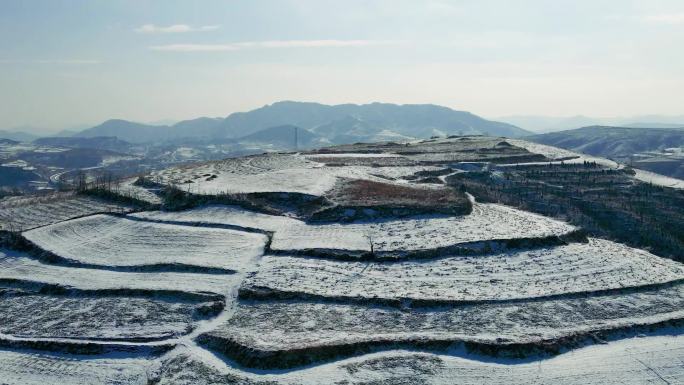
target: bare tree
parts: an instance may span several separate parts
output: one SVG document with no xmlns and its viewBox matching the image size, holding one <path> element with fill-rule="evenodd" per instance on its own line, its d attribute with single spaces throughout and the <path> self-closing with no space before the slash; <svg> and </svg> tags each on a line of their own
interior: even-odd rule
<svg viewBox="0 0 684 385">
<path fill-rule="evenodd" d="M 373 255 L 374 255 L 374 246 L 373 235 L 371 231 L 368 231 L 365 235 L 366 238 L 369 245 L 370 254 Z"/>
</svg>

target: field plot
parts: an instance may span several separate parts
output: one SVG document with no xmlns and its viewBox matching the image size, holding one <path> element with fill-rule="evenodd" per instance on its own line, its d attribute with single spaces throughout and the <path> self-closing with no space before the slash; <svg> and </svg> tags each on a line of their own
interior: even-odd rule
<svg viewBox="0 0 684 385">
<path fill-rule="evenodd" d="M 211 195 L 236 193 L 277 192 L 288 192 L 315 195 L 321 195 L 335 184 L 338 177 L 344 176 L 351 177 L 363 177 L 363 172 L 351 168 L 325 167 L 320 163 L 307 161 L 304 157 L 292 154 L 269 154 L 265 155 L 240 158 L 207 163 L 192 167 L 179 167 L 167 169 L 153 175 L 153 178 L 165 184 L 172 184 L 193 193 Z"/>
<path fill-rule="evenodd" d="M 575 230 L 575 227 L 553 219 L 494 204 L 482 204 L 474 203 L 472 214 L 461 216 L 429 216 L 372 222 L 360 222 L 348 224 L 309 224 L 287 227 L 275 232 L 271 246 L 271 250 L 296 252 L 303 250 L 335 250 L 370 251 L 372 246 L 375 252 L 403 253 L 412 251 L 436 249 L 474 242 L 526 238 L 540 238 L 565 235 Z"/>
<path fill-rule="evenodd" d="M 159 384 L 187 385 L 231 383 L 240 384 L 362 384 L 449 385 L 453 384 L 474 385 L 508 384 L 513 385 L 545 384 L 568 385 L 596 385 L 619 384 L 623 385 L 664 384 L 684 384 L 684 366 L 680 360 L 684 355 L 684 336 L 680 333 L 672 336 L 654 336 L 633 338 L 585 347 L 547 359 L 521 361 L 489 358 L 457 352 L 453 355 L 441 355 L 397 350 L 370 354 L 288 372 L 277 373 L 261 372 L 257 374 L 218 365 L 187 349 L 180 349 L 163 360 Z"/>
<path fill-rule="evenodd" d="M 0 350 L 0 383 L 15 385 L 49 385 L 53 384 L 68 385 L 108 385 L 115 384 L 138 385 L 146 385 L 153 365 L 151 361 L 141 358 L 114 358 L 56 354 L 35 353 L 26 351 L 16 352 Z"/>
<path fill-rule="evenodd" d="M 426 261 L 384 262 L 343 262 L 282 256 L 268 256 L 261 259 L 258 273 L 246 280 L 241 290 L 242 296 L 323 297 L 371 302 L 375 300 L 401 302 L 405 300 L 436 302 L 481 301 L 496 301 L 605 290 L 656 284 L 684 279 L 684 265 L 646 252 L 604 240 L 590 239 L 589 243 L 522 251 L 517 251 L 485 256 L 459 256 Z"/>
<path fill-rule="evenodd" d="M 150 189 L 137 185 L 136 182 L 138 178 L 130 178 L 125 180 L 124 180 L 114 188 L 115 192 L 126 197 L 129 197 L 143 201 L 147 203 L 156 205 L 162 203 L 161 198 Z"/>
<path fill-rule="evenodd" d="M 622 166 L 618 163 L 608 159 L 575 152 L 551 146 L 518 139 L 509 139 L 510 142 L 515 145 L 526 149 L 531 152 L 541 154 L 554 161 L 553 163 L 560 163 L 561 161 L 567 164 L 588 162 L 590 163 L 594 162 L 599 165 L 609 168 L 621 168 Z M 548 164 L 548 162 L 538 162 L 541 164 Z"/>
<path fill-rule="evenodd" d="M 332 154 L 312 154 L 304 156 L 306 159 L 325 164 L 329 166 L 363 166 L 386 167 L 396 167 L 417 165 L 418 163 L 406 157 L 388 153 L 372 153 L 368 154 L 356 153 L 336 153 Z"/>
<path fill-rule="evenodd" d="M 115 340 L 158 340 L 185 334 L 192 330 L 195 322 L 216 305 L 214 302 L 194 302 L 125 297 L 75 296 L 45 295 L 26 292 L 7 292 L 0 297 L 0 333 L 16 337 L 37 338 L 69 338 Z"/>
<path fill-rule="evenodd" d="M 75 218 L 98 213 L 112 212 L 117 213 L 128 212 L 132 209 L 124 205 L 116 204 L 91 197 L 76 195 L 72 193 L 56 193 L 47 196 L 31 197 L 13 197 L 0 200 L 0 230 L 23 231 Z"/>
<path fill-rule="evenodd" d="M 468 214 L 471 206 L 467 196 L 462 192 L 455 189 L 438 186 L 413 184 L 415 185 L 376 182 L 367 180 L 343 180 L 338 183 L 335 188 L 327 193 L 326 197 L 342 207 L 377 209 L 409 209 L 413 213 L 432 210 L 447 214 Z M 340 219 L 338 216 L 332 219 Z"/>
<path fill-rule="evenodd" d="M 128 266 L 177 265 L 216 268 L 235 271 L 241 270 L 248 262 L 262 254 L 267 240 L 266 235 L 223 229 L 182 226 L 159 223 L 153 223 L 107 215 L 95 215 L 40 228 L 23 233 L 26 238 L 40 247 L 69 260 L 89 265 L 110 266 Z"/>
<path fill-rule="evenodd" d="M 327 303 L 257 302 L 240 304 L 234 317 L 215 330 L 204 335 L 203 340 L 211 347 L 222 351 L 245 365 L 263 367 L 285 367 L 303 365 L 313 361 L 362 352 L 372 347 L 389 347 L 399 345 L 430 347 L 432 343 L 444 347 L 443 343 L 464 341 L 500 345 L 503 349 L 508 344 L 529 344 L 533 347 L 544 347 L 543 341 L 556 341 L 568 337 L 601 331 L 660 323 L 684 318 L 684 285 L 675 285 L 668 287 L 606 295 L 569 297 L 542 301 L 524 301 L 449 307 L 404 310 L 391 308 Z"/>
<path fill-rule="evenodd" d="M 339 165 L 335 163 L 330 166 L 309 159 L 316 159 L 318 155 L 305 156 L 294 154 L 265 154 L 257 156 L 225 160 L 197 165 L 171 168 L 152 174 L 151 178 L 167 185 L 174 185 L 185 191 L 198 194 L 210 195 L 273 192 L 286 192 L 320 196 L 335 186 L 339 178 L 378 180 L 394 180 L 422 170 L 437 169 L 432 166 L 416 166 L 405 158 L 386 156 L 378 156 L 367 158 L 351 155 L 342 159 L 351 165 Z M 382 167 L 395 160 L 400 163 L 392 167 Z M 323 160 L 335 159 L 334 155 L 327 155 Z M 358 159 L 370 159 L 369 162 L 362 162 Z"/>
<path fill-rule="evenodd" d="M 292 218 L 251 212 L 246 210 L 231 206 L 211 206 L 180 212 L 146 212 L 133 214 L 130 216 L 152 220 L 220 224 L 260 229 L 274 232 L 271 249 L 276 251 L 327 250 L 344 250 L 356 252 L 369 252 L 371 239 L 375 252 L 390 252 L 425 250 L 433 249 L 480 241 L 517 239 L 524 238 L 540 238 L 566 235 L 576 230 L 574 226 L 546 217 L 495 204 L 473 203 L 473 213 L 462 216 L 450 216 L 440 215 L 415 217 L 393 220 L 358 222 L 346 224 L 335 223 L 323 224 L 309 224 Z"/>
<path fill-rule="evenodd" d="M 4 250 L 0 249 L 0 281 L 10 282 L 14 281 L 43 283 L 58 286 L 65 289 L 70 289 L 94 291 L 131 290 L 173 292 L 226 294 L 239 284 L 241 277 L 236 275 L 193 274 L 189 273 L 171 273 L 161 272 L 157 273 L 119 272 L 105 270 L 58 266 L 45 264 L 30 258 L 22 253 Z"/>
<path fill-rule="evenodd" d="M 245 228 L 255 229 L 272 232 L 292 226 L 299 226 L 304 225 L 302 221 L 290 217 L 265 214 L 247 210 L 237 206 L 219 205 L 211 205 L 182 211 L 149 211 L 134 213 L 127 216 L 152 221 L 186 223 L 192 225 L 202 224 L 235 226 Z"/>
<path fill-rule="evenodd" d="M 635 178 L 643 182 L 661 186 L 674 188 L 679 189 L 684 189 L 684 181 L 680 179 L 670 177 L 644 170 L 634 169 L 635 173 L 634 178 Z"/>
<path fill-rule="evenodd" d="M 380 167 L 356 166 L 352 168 L 368 176 L 362 178 L 363 179 L 378 181 L 393 181 L 397 183 L 409 183 L 404 178 L 408 177 L 418 172 L 425 171 L 435 171 L 443 169 L 443 167 L 431 166 L 412 166 L 390 167 Z"/>
</svg>

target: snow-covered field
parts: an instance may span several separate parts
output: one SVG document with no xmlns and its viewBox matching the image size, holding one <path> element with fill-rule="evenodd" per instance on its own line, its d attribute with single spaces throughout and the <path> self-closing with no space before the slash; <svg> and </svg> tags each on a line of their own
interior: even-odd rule
<svg viewBox="0 0 684 385">
<path fill-rule="evenodd" d="M 197 303 L 159 299 L 113 296 L 66 296 L 31 293 L 3 294 L 0 298 L 0 333 L 17 337 L 46 338 L 70 338 L 115 340 L 138 339 L 153 340 L 169 338 L 190 332 L 196 321 L 200 319 L 198 312 L 201 306 L 210 306 L 211 303 Z"/>
<path fill-rule="evenodd" d="M 0 200 L 0 230 L 24 231 L 38 227 L 60 222 L 66 220 L 92 214 L 110 212 L 116 213 L 129 212 L 130 208 L 126 206 L 105 201 L 95 198 L 67 193 L 56 193 L 43 197 L 13 197 Z"/>
<path fill-rule="evenodd" d="M 281 250 L 293 251 L 309 249 L 325 249 L 370 251 L 372 242 L 375 252 L 396 252 L 435 249 L 473 242 L 493 240 L 525 238 L 539 238 L 564 235 L 573 231 L 574 227 L 559 221 L 500 205 L 474 203 L 472 214 L 461 216 L 430 216 L 397 220 L 343 224 L 307 224 L 287 227 L 275 232 L 271 246 L 272 250 Z"/>
<path fill-rule="evenodd" d="M 99 357 L 62 354 L 50 354 L 42 352 L 0 350 L 0 383 L 11 385 L 110 385 L 115 384 L 138 385 L 146 385 L 152 373 L 152 361 L 144 358 Z"/>
<path fill-rule="evenodd" d="M 430 166 L 377 167 L 361 166 L 350 166 L 330 167 L 297 154 L 266 154 L 258 156 L 246 157 L 206 163 L 191 167 L 187 166 L 170 168 L 153 174 L 153 178 L 165 184 L 174 185 L 185 191 L 198 194 L 213 195 L 223 194 L 271 192 L 289 192 L 320 196 L 332 188 L 340 178 L 377 180 L 382 181 L 388 178 L 392 179 L 410 175 L 419 170 L 435 169 Z"/>
<path fill-rule="evenodd" d="M 180 212 L 147 212 L 132 214 L 133 217 L 157 220 L 220 224 L 227 224 L 249 228 L 255 228 L 274 232 L 271 249 L 281 251 L 293 251 L 311 249 L 369 251 L 371 239 L 375 252 L 411 251 L 432 249 L 479 241 L 525 238 L 539 238 L 565 235 L 577 229 L 563 222 L 501 205 L 475 203 L 471 214 L 463 216 L 429 216 L 370 222 L 318 224 L 308 224 L 292 218 L 256 213 L 230 206 L 212 206 Z"/>
<path fill-rule="evenodd" d="M 390 348 L 394 343 L 423 344 L 433 341 L 466 341 L 493 344 L 509 343 L 536 344 L 544 340 L 555 340 L 573 335 L 659 323 L 684 318 L 684 284 L 661 288 L 594 296 L 578 296 L 540 301 L 524 301 L 422 309 L 416 308 L 410 310 L 362 305 L 307 302 L 270 301 L 246 302 L 239 304 L 234 316 L 216 329 L 206 333 L 212 347 L 219 348 L 230 341 L 242 348 L 227 348 L 225 353 L 253 365 L 288 366 L 295 362 L 301 365 L 316 357 L 315 352 L 325 350 L 353 353 L 356 346 L 370 344 Z M 289 352 L 290 362 L 286 360 L 281 352 Z"/>
<path fill-rule="evenodd" d="M 510 143 L 516 146 L 524 148 L 530 152 L 543 155 L 550 159 L 560 161 L 562 158 L 565 163 L 581 163 L 585 161 L 590 162 L 595 162 L 609 168 L 619 168 L 619 163 L 607 159 L 584 154 L 578 153 L 560 148 L 518 139 L 507 139 Z"/>
<path fill-rule="evenodd" d="M 124 180 L 117 186 L 115 191 L 120 194 L 127 197 L 131 197 L 152 204 L 161 204 L 162 202 L 159 196 L 148 189 L 134 184 L 138 178 L 130 178 L 125 180 Z"/>
<path fill-rule="evenodd" d="M 624 166 L 614 161 L 604 158 L 574 152 L 555 147 L 526 141 L 517 139 L 508 140 L 514 145 L 525 148 L 529 151 L 545 155 L 551 159 L 572 158 L 562 161 L 569 164 L 573 163 L 592 162 L 611 168 L 619 168 Z M 684 181 L 680 179 L 670 177 L 644 170 L 634 169 L 635 173 L 634 178 L 640 181 L 656 185 L 680 189 L 684 189 Z M 535 164 L 546 164 L 549 162 L 537 162 Z M 522 163 L 525 164 L 532 164 L 534 163 Z M 561 163 L 559 161 L 552 163 Z"/>
<path fill-rule="evenodd" d="M 253 259 L 261 255 L 267 240 L 265 235 L 224 229 L 184 226 L 147 222 L 108 215 L 95 215 L 46 226 L 23 233 L 24 237 L 40 247 L 66 259 L 90 265 L 112 266 L 180 265 L 219 268 L 230 270 L 240 270 Z"/>
<path fill-rule="evenodd" d="M 259 156 L 231 159 L 227 159 L 222 161 L 205 163 L 194 167 L 178 167 L 170 168 L 154 174 L 153 177 L 165 184 L 173 184 L 184 190 L 194 193 L 212 195 L 230 193 L 276 192 L 290 192 L 315 195 L 321 195 L 335 184 L 338 173 L 353 177 L 351 173 L 339 173 L 347 170 L 326 168 L 323 164 L 306 160 L 304 157 L 295 155 L 268 154 Z"/>
<path fill-rule="evenodd" d="M 344 262 L 283 256 L 267 256 L 261 259 L 258 272 L 244 282 L 243 291 L 250 292 L 269 291 L 314 296 L 357 299 L 361 301 L 376 299 L 384 300 L 473 301 L 491 301 L 528 298 L 562 294 L 588 292 L 656 284 L 684 279 L 684 265 L 658 257 L 647 252 L 604 240 L 590 239 L 588 244 L 576 243 L 570 245 L 481 256 L 461 256 L 422 261 L 382 262 Z"/>
<path fill-rule="evenodd" d="M 649 171 L 638 169 L 634 169 L 635 173 L 636 173 L 634 177 L 639 180 L 648 183 L 661 186 L 675 188 L 680 189 L 684 189 L 684 180 L 679 179 L 666 176 L 655 173 Z"/>
<path fill-rule="evenodd" d="M 449 385 L 453 384 L 476 385 L 508 384 L 513 385 L 545 384 L 564 385 L 607 385 L 680 384 L 684 383 L 684 367 L 681 360 L 684 355 L 684 334 L 633 338 L 580 348 L 556 357 L 527 360 L 494 359 L 470 354 L 460 351 L 445 355 L 398 350 L 370 354 L 286 372 L 270 371 L 245 372 L 206 358 L 191 349 L 179 349 L 163 359 L 161 384 L 187 385 L 232 383 L 243 384 L 268 383 L 291 384 L 362 384 Z"/>
<path fill-rule="evenodd" d="M 242 277 L 238 276 L 207 274 L 180 273 L 160 272 L 151 273 L 131 272 L 123 272 L 52 265 L 45 264 L 30 258 L 24 253 L 0 249 L 0 281 L 8 281 L 12 280 L 41 283 L 80 290 L 108 290 L 125 289 L 155 291 L 177 291 L 191 293 L 197 293 L 204 292 L 224 295 L 239 284 Z"/>
</svg>

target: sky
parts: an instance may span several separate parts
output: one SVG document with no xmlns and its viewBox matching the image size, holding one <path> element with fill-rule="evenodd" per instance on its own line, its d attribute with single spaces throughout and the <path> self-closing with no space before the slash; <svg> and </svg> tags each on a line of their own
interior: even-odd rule
<svg viewBox="0 0 684 385">
<path fill-rule="evenodd" d="M 475 0 L 471 1 L 335 0 L 155 1 L 135 0 L 0 0 L 0 129 L 28 126 L 51 130 L 95 124 L 114 117 L 144 122 L 222 116 L 283 100 L 314 101 L 328 104 L 381 102 L 438 104 L 488 117 L 512 115 L 587 116 L 628 116 L 648 114 L 683 115 L 684 105 L 684 1 L 680 0 Z"/>
</svg>

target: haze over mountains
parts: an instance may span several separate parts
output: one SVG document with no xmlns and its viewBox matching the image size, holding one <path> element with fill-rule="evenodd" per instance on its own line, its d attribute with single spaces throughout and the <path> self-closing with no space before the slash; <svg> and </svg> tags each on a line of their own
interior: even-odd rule
<svg viewBox="0 0 684 385">
<path fill-rule="evenodd" d="M 0 137 L 24 143 L 0 143 L 0 174 L 8 174 L 5 182 L 15 179 L 19 183 L 2 183 L 27 189 L 31 186 L 50 187 L 58 181 L 71 178 L 84 168 L 92 173 L 113 172 L 120 176 L 167 167 L 174 164 L 217 159 L 274 151 L 302 150 L 361 142 L 402 142 L 415 139 L 476 134 L 511 137 L 528 137 L 533 133 L 515 125 L 485 119 L 471 113 L 431 104 L 398 105 L 385 103 L 328 105 L 306 102 L 281 101 L 251 111 L 234 113 L 224 118 L 202 117 L 173 123 L 160 121 L 156 125 L 119 119 L 112 119 L 77 132 L 62 132 L 55 136 L 38 138 L 30 134 L 0 131 Z M 639 118 L 660 120 L 649 128 L 629 128 L 593 126 L 530 137 L 533 141 L 608 158 L 643 169 L 678 178 L 684 178 L 684 129 L 672 129 L 663 117 L 650 116 Z M 560 120 L 535 117 L 537 126 L 521 121 L 526 127 L 554 129 L 563 125 L 578 127 L 591 122 L 591 118 L 577 117 Z M 641 127 L 646 123 L 631 123 Z"/>
<path fill-rule="evenodd" d="M 302 150 L 357 142 L 402 141 L 439 136 L 477 134 L 513 137 L 525 136 L 530 132 L 509 124 L 486 120 L 473 114 L 435 105 L 399 105 L 382 103 L 330 105 L 285 101 L 265 106 L 251 111 L 234 113 L 225 118 L 202 117 L 169 124 L 149 124 L 119 119 L 108 120 L 96 126 L 75 132 L 62 132 L 55 136 L 37 138 L 31 135 L 17 135 L 8 131 L 6 139 L 14 139 L 24 143 L 0 143 L 0 178 L 7 175 L 2 185 L 28 190 L 56 188 L 59 181 L 71 180 L 83 170 L 93 178 L 106 172 L 122 177 L 146 171 L 164 168 L 174 164 L 220 159 L 264 152 Z"/>
<path fill-rule="evenodd" d="M 511 124 L 486 120 L 468 112 L 456 111 L 446 107 L 431 105 L 401 105 L 378 103 L 359 105 L 354 104 L 328 105 L 313 103 L 282 101 L 247 112 L 234 113 L 225 118 L 200 118 L 182 121 L 170 126 L 141 124 L 123 120 L 109 120 L 97 126 L 85 130 L 75 135 L 82 137 L 113 136 L 134 143 L 165 141 L 173 142 L 189 138 L 204 140 L 233 140 L 248 136 L 262 130 L 280 126 L 295 126 L 308 131 L 319 139 L 312 142 L 338 144 L 359 141 L 373 141 L 379 138 L 423 138 L 436 135 L 465 134 L 483 134 L 518 137 L 530 133 Z M 271 129 L 273 135 L 280 135 Z"/>
</svg>

